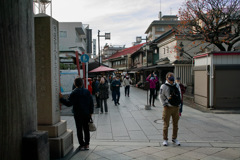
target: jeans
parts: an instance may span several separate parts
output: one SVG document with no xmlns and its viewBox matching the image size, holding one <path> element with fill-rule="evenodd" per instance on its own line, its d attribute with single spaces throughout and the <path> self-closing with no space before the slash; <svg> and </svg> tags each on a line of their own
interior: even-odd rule
<svg viewBox="0 0 240 160">
<path fill-rule="evenodd" d="M 89 145 L 90 139 L 90 135 L 88 123 L 90 120 L 90 115 L 78 115 L 74 114 L 74 117 L 77 130 L 77 135 L 78 141 L 81 147 L 82 146 Z M 83 136 L 83 132 L 84 134 L 84 139 Z"/>
<path fill-rule="evenodd" d="M 100 100 L 99 96 L 94 96 L 96 97 L 97 107 L 98 108 L 100 108 Z"/>
<path fill-rule="evenodd" d="M 119 103 L 120 95 L 120 91 L 118 91 L 114 90 L 113 93 L 113 99 L 115 103 L 115 104 Z"/>
<path fill-rule="evenodd" d="M 164 122 L 163 127 L 163 138 L 164 140 L 168 140 L 168 131 L 170 118 L 172 117 L 173 130 L 172 135 L 172 139 L 177 139 L 178 128 L 179 114 L 179 107 L 164 107 L 163 112 L 162 118 Z"/>
<path fill-rule="evenodd" d="M 100 99 L 100 104 L 101 112 L 103 112 L 103 102 L 104 104 L 104 108 L 105 112 L 108 112 L 107 99 Z"/>
<path fill-rule="evenodd" d="M 152 103 L 154 106 L 155 96 L 155 88 L 150 88 L 150 97 L 149 102 L 151 106 L 151 101 L 153 98 L 153 103 Z"/>
<path fill-rule="evenodd" d="M 179 112 L 180 113 L 182 113 L 183 107 L 183 100 L 180 105 Z"/>
<path fill-rule="evenodd" d="M 130 87 L 131 86 L 125 86 L 125 96 L 128 95 L 129 97 Z"/>
</svg>

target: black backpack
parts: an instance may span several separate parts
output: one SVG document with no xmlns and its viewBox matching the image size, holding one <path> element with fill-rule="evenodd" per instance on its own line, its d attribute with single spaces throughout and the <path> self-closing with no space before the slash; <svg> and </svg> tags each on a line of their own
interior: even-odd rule
<svg viewBox="0 0 240 160">
<path fill-rule="evenodd" d="M 169 87 L 170 91 L 170 97 L 168 101 L 172 106 L 179 106 L 181 102 L 181 96 L 179 90 L 176 86 L 176 84 L 172 85 L 170 85 L 166 83 L 164 84 Z"/>
</svg>

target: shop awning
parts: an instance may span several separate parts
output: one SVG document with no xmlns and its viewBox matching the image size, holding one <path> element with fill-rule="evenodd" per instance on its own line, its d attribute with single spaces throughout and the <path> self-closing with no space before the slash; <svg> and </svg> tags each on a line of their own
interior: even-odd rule
<svg viewBox="0 0 240 160">
<path fill-rule="evenodd" d="M 104 72 L 115 71 L 116 69 L 111 68 L 103 66 L 99 66 L 99 67 L 94 69 L 90 71 L 89 72 L 89 73 L 96 72 Z"/>
<path fill-rule="evenodd" d="M 127 73 L 135 73 L 139 71 L 137 71 L 130 71 Z"/>
</svg>

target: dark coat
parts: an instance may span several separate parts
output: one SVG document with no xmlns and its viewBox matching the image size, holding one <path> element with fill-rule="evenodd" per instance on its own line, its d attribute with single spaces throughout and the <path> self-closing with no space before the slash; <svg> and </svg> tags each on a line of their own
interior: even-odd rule
<svg viewBox="0 0 240 160">
<path fill-rule="evenodd" d="M 73 109 L 74 115 L 88 115 L 93 114 L 94 106 L 92 97 L 89 91 L 90 90 L 88 90 L 84 88 L 75 88 L 70 95 L 68 99 L 61 98 L 60 101 L 60 102 L 69 107 L 69 106 L 73 106 Z"/>
<path fill-rule="evenodd" d="M 95 95 L 96 91 L 96 81 L 93 81 L 92 84 L 92 95 Z"/>
<path fill-rule="evenodd" d="M 104 83 L 104 84 L 99 83 L 98 87 L 99 91 L 99 98 L 102 99 L 108 99 L 109 98 L 109 94 L 108 87 L 109 89 L 108 83 Z"/>
<path fill-rule="evenodd" d="M 116 91 L 119 92 L 120 91 L 121 83 L 119 80 L 115 80 L 113 81 L 112 81 L 111 85 L 112 91 Z M 118 85 L 118 86 L 117 87 L 117 85 Z"/>
</svg>

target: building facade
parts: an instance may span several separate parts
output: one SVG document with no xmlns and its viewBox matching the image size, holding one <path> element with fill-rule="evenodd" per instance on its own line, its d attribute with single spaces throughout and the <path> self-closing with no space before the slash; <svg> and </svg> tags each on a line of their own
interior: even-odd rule
<svg viewBox="0 0 240 160">
<path fill-rule="evenodd" d="M 79 60 L 82 53 L 87 54 L 91 57 L 92 51 L 92 30 L 90 29 L 88 24 L 82 24 L 82 22 L 60 22 L 59 25 L 59 49 L 60 55 L 59 53 L 61 63 L 74 63 L 74 60 L 72 60 L 76 57 L 75 52 L 77 51 L 79 55 Z"/>
<path fill-rule="evenodd" d="M 166 15 L 162 16 L 161 12 L 159 12 L 159 20 L 154 20 L 149 26 L 145 32 L 146 35 L 147 33 L 147 37 L 148 41 L 152 41 L 154 40 L 166 32 L 170 30 L 174 27 L 176 27 L 179 23 L 178 17 L 174 15 Z"/>
<path fill-rule="evenodd" d="M 239 91 L 240 85 L 237 81 L 240 77 L 240 52 L 211 52 L 203 53 L 199 54 L 194 57 L 195 62 L 194 67 L 194 82 L 195 86 L 194 91 L 194 102 L 200 105 L 208 108 L 223 109 L 235 109 L 240 108 L 239 103 L 240 105 L 240 93 Z"/>
</svg>

